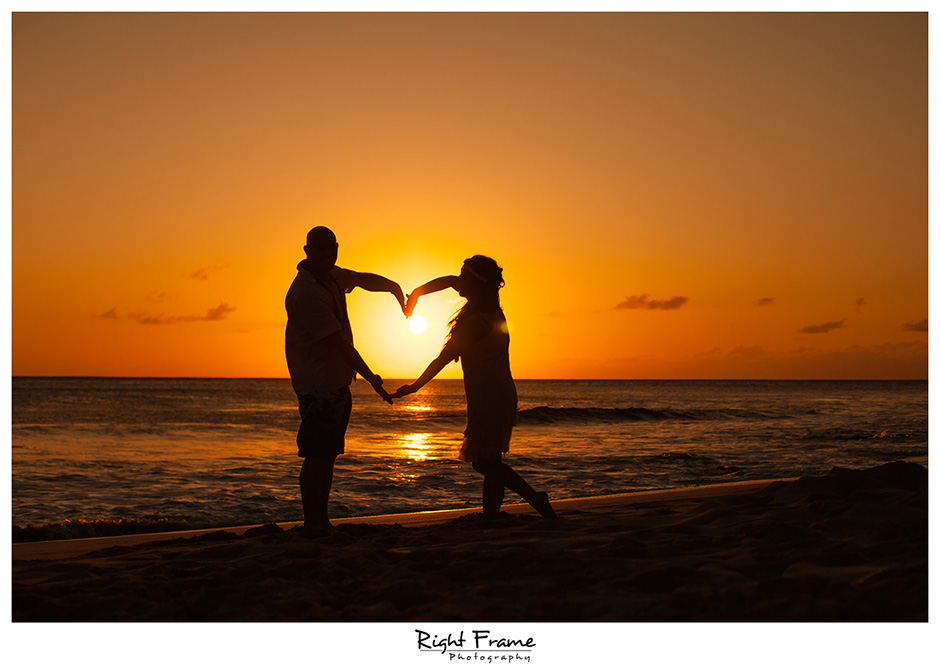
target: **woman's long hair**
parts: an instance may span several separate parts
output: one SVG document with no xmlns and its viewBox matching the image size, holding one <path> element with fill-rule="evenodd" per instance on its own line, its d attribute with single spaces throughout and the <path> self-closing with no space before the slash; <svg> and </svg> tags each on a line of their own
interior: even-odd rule
<svg viewBox="0 0 940 669">
<path fill-rule="evenodd" d="M 502 269 L 494 259 L 481 255 L 476 255 L 464 261 L 460 277 L 465 280 L 465 294 L 467 299 L 450 320 L 448 324 L 448 332 L 444 345 L 448 343 L 453 336 L 455 329 L 463 318 L 474 313 L 498 311 L 501 317 L 504 318 L 499 299 L 499 289 L 505 285 L 502 274 Z"/>
</svg>

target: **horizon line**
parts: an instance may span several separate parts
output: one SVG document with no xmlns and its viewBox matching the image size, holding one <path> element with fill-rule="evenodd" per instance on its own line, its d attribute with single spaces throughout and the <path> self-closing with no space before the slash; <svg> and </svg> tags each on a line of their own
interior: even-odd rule
<svg viewBox="0 0 940 669">
<path fill-rule="evenodd" d="M 775 378 L 753 377 L 717 378 L 691 377 L 687 378 L 654 378 L 650 377 L 620 378 L 556 377 L 528 377 L 524 378 L 514 378 L 515 381 L 631 381 L 680 382 L 699 381 L 706 382 L 727 381 L 742 382 L 765 381 L 794 382 L 873 382 L 877 381 L 894 382 L 928 382 L 930 377 L 924 378 Z M 11 375 L 11 379 L 113 379 L 146 380 L 156 379 L 177 380 L 271 380 L 290 382 L 290 377 L 248 376 L 162 376 L 108 375 L 39 375 L 22 374 Z M 462 381 L 462 378 L 436 378 L 431 381 Z M 391 377 L 383 377 L 383 381 L 388 380 L 407 380 L 412 377 Z M 357 377 L 354 381 L 363 380 Z"/>
</svg>

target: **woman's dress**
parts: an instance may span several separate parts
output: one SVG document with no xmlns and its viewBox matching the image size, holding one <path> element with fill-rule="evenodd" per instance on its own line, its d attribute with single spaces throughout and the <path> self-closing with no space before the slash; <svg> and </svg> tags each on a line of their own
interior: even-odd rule
<svg viewBox="0 0 940 669">
<path fill-rule="evenodd" d="M 498 459 L 504 453 L 508 452 L 512 429 L 516 423 L 517 403 L 516 389 L 510 370 L 508 351 L 509 336 L 505 318 L 500 310 L 494 312 L 467 314 L 466 323 L 459 323 L 454 332 L 455 337 L 466 337 L 469 341 L 461 357 L 467 405 L 467 426 L 464 432 L 464 440 L 460 450 L 460 459 L 467 461 Z"/>
</svg>

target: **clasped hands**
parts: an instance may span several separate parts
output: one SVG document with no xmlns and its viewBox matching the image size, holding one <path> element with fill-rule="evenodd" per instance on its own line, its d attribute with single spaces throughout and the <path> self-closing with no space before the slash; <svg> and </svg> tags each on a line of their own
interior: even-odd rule
<svg viewBox="0 0 940 669">
<path fill-rule="evenodd" d="M 376 374 L 368 381 L 375 391 L 383 400 L 392 405 L 392 400 L 400 398 L 412 393 L 416 392 L 417 388 L 412 384 L 401 385 L 394 393 L 388 393 L 383 386 L 383 381 L 380 376 Z"/>
<path fill-rule="evenodd" d="M 394 283 L 390 291 L 396 298 L 406 319 L 411 317 L 418 299 L 422 293 L 419 289 L 415 289 L 411 293 L 404 295 L 398 283 Z"/>
</svg>

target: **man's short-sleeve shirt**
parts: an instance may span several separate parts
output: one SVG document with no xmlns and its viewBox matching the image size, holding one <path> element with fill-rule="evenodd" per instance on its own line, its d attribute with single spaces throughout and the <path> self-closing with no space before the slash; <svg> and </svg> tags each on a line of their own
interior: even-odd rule
<svg viewBox="0 0 940 669">
<path fill-rule="evenodd" d="M 334 266 L 329 280 L 319 281 L 306 268 L 304 260 L 297 266 L 298 272 L 288 291 L 285 302 L 288 317 L 285 336 L 285 351 L 293 387 L 298 397 L 314 392 L 331 391 L 348 386 L 354 378 L 354 371 L 334 347 L 327 344 L 325 339 L 338 331 L 346 339 L 352 343 L 352 334 L 346 310 L 345 294 L 351 291 L 357 284 L 358 273 Z"/>
</svg>

